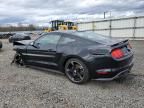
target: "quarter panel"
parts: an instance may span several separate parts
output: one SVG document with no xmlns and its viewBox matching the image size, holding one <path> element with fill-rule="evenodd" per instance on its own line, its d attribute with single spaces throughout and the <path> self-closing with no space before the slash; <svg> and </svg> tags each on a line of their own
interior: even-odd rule
<svg viewBox="0 0 144 108">
<path fill-rule="evenodd" d="M 59 69 L 63 71 L 65 63 L 68 59 L 72 58 L 76 58 L 81 60 L 82 61 L 89 67 L 89 62 L 91 62 L 91 55 L 88 50 L 88 46 L 90 46 L 89 44 L 83 43 L 82 44 L 73 42 L 74 43 L 72 43 L 65 45 L 58 45 L 57 48 L 57 54 L 59 54 L 59 57 L 57 58 L 58 62 Z"/>
</svg>

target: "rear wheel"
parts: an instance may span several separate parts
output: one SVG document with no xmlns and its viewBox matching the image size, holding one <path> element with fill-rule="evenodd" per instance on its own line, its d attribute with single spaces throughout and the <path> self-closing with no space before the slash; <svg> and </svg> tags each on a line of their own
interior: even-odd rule
<svg viewBox="0 0 144 108">
<path fill-rule="evenodd" d="M 65 73 L 66 75 L 69 79 L 71 81 L 74 83 L 75 83 L 79 84 L 87 82 L 90 78 L 87 66 L 80 60 L 78 59 L 70 59 L 66 62 L 65 67 Z"/>
</svg>

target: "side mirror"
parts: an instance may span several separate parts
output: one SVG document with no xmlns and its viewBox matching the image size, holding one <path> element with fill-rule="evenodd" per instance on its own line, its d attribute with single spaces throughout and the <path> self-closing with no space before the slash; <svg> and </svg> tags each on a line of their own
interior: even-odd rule
<svg viewBox="0 0 144 108">
<path fill-rule="evenodd" d="M 31 42 L 30 45 L 33 46 L 34 46 L 34 42 Z"/>
<path fill-rule="evenodd" d="M 31 42 L 30 45 L 36 48 L 39 48 L 39 43 Z"/>
</svg>

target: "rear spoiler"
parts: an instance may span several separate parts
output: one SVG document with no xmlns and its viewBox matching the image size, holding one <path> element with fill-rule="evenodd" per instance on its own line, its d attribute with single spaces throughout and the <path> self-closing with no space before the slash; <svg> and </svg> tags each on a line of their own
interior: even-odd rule
<svg viewBox="0 0 144 108">
<path fill-rule="evenodd" d="M 110 46 L 114 48 L 117 47 L 121 47 L 128 44 L 129 42 L 129 40 L 127 39 L 116 43 Z"/>
</svg>

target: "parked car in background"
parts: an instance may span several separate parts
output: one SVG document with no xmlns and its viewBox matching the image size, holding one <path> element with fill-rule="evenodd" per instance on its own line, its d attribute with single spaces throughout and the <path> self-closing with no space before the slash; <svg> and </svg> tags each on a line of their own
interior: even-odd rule
<svg viewBox="0 0 144 108">
<path fill-rule="evenodd" d="M 33 65 L 39 67 L 48 68 L 56 70 L 59 70 L 65 73 L 68 78 L 73 82 L 78 84 L 86 82 L 91 79 L 104 80 L 111 80 L 119 78 L 123 76 L 127 76 L 129 72 L 130 72 L 133 65 L 133 52 L 128 40 L 119 40 L 97 34 L 93 32 L 82 32 L 70 31 L 68 32 L 54 32 L 46 33 L 42 35 L 34 41 L 30 40 L 29 40 L 14 42 L 14 49 L 16 52 L 15 59 L 14 59 L 16 63 L 23 65 Z"/>
<path fill-rule="evenodd" d="M 0 40 L 0 50 L 2 47 L 2 42 Z"/>
<path fill-rule="evenodd" d="M 14 35 L 16 33 L 12 33 L 6 32 L 8 33 L 2 32 L 0 34 L 0 39 L 8 39 L 9 37 Z"/>
<path fill-rule="evenodd" d="M 14 35 L 9 37 L 9 42 L 12 43 L 16 41 L 27 40 L 31 40 L 31 38 L 28 34 L 22 33 L 17 33 Z"/>
</svg>

